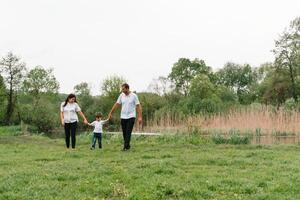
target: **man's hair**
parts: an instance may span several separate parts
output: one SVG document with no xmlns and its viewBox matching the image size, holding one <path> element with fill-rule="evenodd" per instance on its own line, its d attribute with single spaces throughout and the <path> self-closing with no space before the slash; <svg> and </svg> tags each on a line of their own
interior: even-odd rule
<svg viewBox="0 0 300 200">
<path fill-rule="evenodd" d="M 127 89 L 129 89 L 129 84 L 125 83 L 123 85 L 122 83 L 122 88 L 125 87 Z"/>
<path fill-rule="evenodd" d="M 95 114 L 96 118 L 101 118 L 102 116 L 102 114 L 101 113 L 97 113 Z"/>
</svg>

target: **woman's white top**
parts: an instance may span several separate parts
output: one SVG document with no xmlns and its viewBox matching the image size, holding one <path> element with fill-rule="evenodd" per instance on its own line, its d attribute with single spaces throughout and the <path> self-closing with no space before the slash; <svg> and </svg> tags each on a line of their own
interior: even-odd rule
<svg viewBox="0 0 300 200">
<path fill-rule="evenodd" d="M 65 105 L 64 107 L 65 102 L 62 102 L 61 105 L 61 112 L 63 112 L 64 118 L 64 122 L 67 123 L 72 123 L 80 121 L 78 119 L 77 112 L 81 111 L 81 109 L 77 103 L 76 102 L 72 103 L 67 103 L 66 107 Z"/>
<path fill-rule="evenodd" d="M 94 131 L 92 132 L 97 133 L 103 133 L 103 125 L 109 122 L 109 119 L 105 120 L 103 120 L 97 121 L 97 120 L 91 123 L 91 126 L 94 126 Z"/>
</svg>

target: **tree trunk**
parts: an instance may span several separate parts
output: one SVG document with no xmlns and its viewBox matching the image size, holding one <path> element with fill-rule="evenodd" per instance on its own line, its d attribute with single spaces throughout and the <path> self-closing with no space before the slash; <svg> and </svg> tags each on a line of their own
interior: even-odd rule
<svg viewBox="0 0 300 200">
<path fill-rule="evenodd" d="M 8 125 L 10 125 L 11 121 L 11 117 L 13 112 L 13 77 L 11 74 L 10 79 L 9 85 L 10 85 L 8 98 L 8 102 L 6 114 L 5 123 Z"/>
<path fill-rule="evenodd" d="M 292 87 L 291 85 L 292 89 L 291 87 L 292 91 L 292 95 L 296 103 L 297 102 L 298 102 L 296 87 L 295 79 L 293 71 L 293 68 L 291 64 L 289 64 L 289 68 L 291 81 Z"/>
<path fill-rule="evenodd" d="M 11 84 L 10 86 L 9 94 L 8 98 L 8 102 L 6 114 L 6 118 L 5 120 L 7 125 L 10 125 L 11 121 L 11 117 L 13 112 L 13 92 Z"/>
</svg>

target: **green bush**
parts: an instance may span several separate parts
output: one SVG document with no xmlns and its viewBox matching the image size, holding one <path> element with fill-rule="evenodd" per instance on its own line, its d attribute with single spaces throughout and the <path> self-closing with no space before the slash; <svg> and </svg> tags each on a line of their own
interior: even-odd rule
<svg viewBox="0 0 300 200">
<path fill-rule="evenodd" d="M 32 129 L 36 129 L 33 127 L 36 127 L 37 131 L 41 133 L 43 132 L 45 133 L 49 133 L 54 130 L 54 128 L 58 126 L 60 121 L 59 118 L 58 112 L 58 108 L 45 101 L 41 101 L 41 102 L 36 105 L 37 106 L 30 105 L 26 105 L 22 106 L 21 113 L 22 119 L 25 123 L 33 126 Z"/>
<path fill-rule="evenodd" d="M 234 145 L 245 144 L 250 144 L 252 137 L 253 137 L 252 134 L 248 133 L 241 134 L 240 131 L 233 129 L 234 130 L 230 130 L 228 136 L 225 136 L 225 134 L 219 133 L 217 133 L 213 134 L 211 138 L 214 143 L 217 144 L 230 144 Z"/>
</svg>

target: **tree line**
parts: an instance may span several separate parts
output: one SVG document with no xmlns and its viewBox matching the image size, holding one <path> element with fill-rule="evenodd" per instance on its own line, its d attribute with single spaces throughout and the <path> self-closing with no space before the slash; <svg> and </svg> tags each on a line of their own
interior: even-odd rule
<svg viewBox="0 0 300 200">
<path fill-rule="evenodd" d="M 233 107 L 259 103 L 276 107 L 287 106 L 298 109 L 298 101 L 300 90 L 300 16 L 292 21 L 275 42 L 273 51 L 275 58 L 272 62 L 264 63 L 257 67 L 246 64 L 242 64 L 231 62 L 226 63 L 223 68 L 215 71 L 201 59 L 178 58 L 167 77 L 158 77 L 151 82 L 146 92 L 139 93 L 140 100 L 143 105 L 144 125 L 151 119 L 162 117 L 167 113 L 180 113 L 184 116 L 202 113 L 211 113 L 222 112 Z M 29 71 L 21 58 L 10 52 L 0 59 L 0 125 L 18 124 L 22 121 L 41 132 L 50 132 L 59 127 L 58 112 L 59 105 L 66 95 L 58 92 L 59 84 L 53 73 L 53 69 L 47 69 L 38 65 Z M 92 96 L 89 84 L 85 82 L 79 83 L 74 86 L 74 92 L 78 97 L 78 101 L 91 121 L 95 112 L 108 113 L 120 91 L 120 85 L 127 81 L 123 77 L 117 76 L 106 77 L 101 86 L 101 96 Z M 110 125 L 109 129 L 118 129 L 119 125 L 117 121 Z"/>
</svg>

